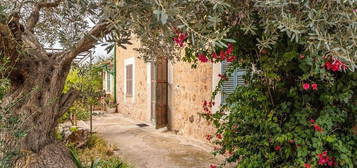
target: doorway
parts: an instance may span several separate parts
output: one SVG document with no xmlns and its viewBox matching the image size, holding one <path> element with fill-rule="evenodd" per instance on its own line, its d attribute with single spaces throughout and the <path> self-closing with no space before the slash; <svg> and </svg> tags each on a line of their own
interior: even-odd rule
<svg viewBox="0 0 357 168">
<path fill-rule="evenodd" d="M 167 126 L 168 120 L 168 63 L 167 59 L 164 59 L 157 61 L 154 63 L 149 63 L 150 68 L 149 69 L 150 75 L 150 79 L 147 79 L 150 81 L 149 86 L 150 96 L 149 100 L 150 104 L 149 112 L 150 110 L 150 118 L 151 122 L 155 125 L 156 128 L 162 128 L 166 126 Z"/>
</svg>

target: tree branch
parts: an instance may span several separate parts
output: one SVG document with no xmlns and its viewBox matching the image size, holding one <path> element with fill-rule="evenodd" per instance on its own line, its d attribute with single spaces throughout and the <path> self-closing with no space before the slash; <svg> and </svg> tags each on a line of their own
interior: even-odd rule
<svg viewBox="0 0 357 168">
<path fill-rule="evenodd" d="M 92 48 L 93 48 L 97 41 L 102 38 L 110 32 L 110 24 L 109 22 L 101 21 L 96 25 L 80 40 L 75 44 L 73 48 L 72 48 L 68 51 L 65 52 L 68 54 L 65 54 L 62 61 L 63 61 L 64 65 L 69 64 L 70 64 L 75 57 L 81 53 L 87 51 Z"/>
<path fill-rule="evenodd" d="M 27 30 L 25 30 L 25 32 L 22 36 L 23 43 L 26 45 L 25 51 L 29 51 L 29 47 L 31 51 L 32 50 L 33 50 L 38 54 L 30 54 L 35 57 L 42 60 L 43 59 L 47 59 L 47 53 L 43 46 L 42 45 L 38 40 L 36 36 L 31 32 Z M 30 53 L 32 52 L 27 52 Z"/>
<path fill-rule="evenodd" d="M 33 30 L 33 29 L 39 20 L 40 14 L 40 10 L 43 8 L 53 8 L 58 6 L 63 0 L 56 0 L 53 2 L 40 2 L 35 4 L 34 7 L 34 8 L 31 14 L 27 20 L 27 24 L 26 29 L 32 32 Z"/>
<path fill-rule="evenodd" d="M 59 114 L 57 116 L 59 117 L 63 115 L 71 106 L 78 97 L 80 94 L 80 92 L 76 90 L 72 89 L 71 90 L 64 94 L 62 94 L 60 101 L 60 107 Z"/>
</svg>

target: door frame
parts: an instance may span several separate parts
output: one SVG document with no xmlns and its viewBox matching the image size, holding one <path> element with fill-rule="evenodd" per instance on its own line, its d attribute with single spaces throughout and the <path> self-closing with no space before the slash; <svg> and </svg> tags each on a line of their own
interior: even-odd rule
<svg viewBox="0 0 357 168">
<path fill-rule="evenodd" d="M 147 73 L 148 98 L 148 111 L 150 120 L 156 128 L 162 128 L 168 125 L 168 61 L 165 59 L 155 62 L 151 62 L 147 64 L 147 69 L 148 75 Z"/>
</svg>

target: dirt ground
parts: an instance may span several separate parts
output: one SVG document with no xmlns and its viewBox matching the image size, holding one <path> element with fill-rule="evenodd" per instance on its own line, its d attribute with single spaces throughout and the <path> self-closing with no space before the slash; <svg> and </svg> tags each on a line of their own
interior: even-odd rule
<svg viewBox="0 0 357 168">
<path fill-rule="evenodd" d="M 122 159 L 137 168 L 209 168 L 210 164 L 217 164 L 222 162 L 222 158 L 216 158 L 211 154 L 212 146 L 206 143 L 185 137 L 180 136 L 168 131 L 161 129 L 157 130 L 149 123 L 144 123 L 150 126 L 140 127 L 136 124 L 142 124 L 143 122 L 131 120 L 119 114 L 109 113 L 103 113 L 105 114 L 99 117 L 94 117 L 93 126 L 94 131 L 98 133 L 111 144 L 115 145 L 119 148 L 116 152 Z M 90 124 L 87 121 L 86 124 Z"/>
</svg>

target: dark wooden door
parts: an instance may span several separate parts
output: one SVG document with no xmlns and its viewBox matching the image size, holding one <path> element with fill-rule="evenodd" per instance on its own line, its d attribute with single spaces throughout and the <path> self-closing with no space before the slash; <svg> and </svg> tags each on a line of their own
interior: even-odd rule
<svg viewBox="0 0 357 168">
<path fill-rule="evenodd" d="M 168 120 L 168 112 L 167 114 L 168 106 L 168 63 L 166 59 L 162 59 L 158 61 L 157 60 L 156 69 L 156 95 L 155 116 L 155 122 L 156 128 L 161 128 L 167 126 Z"/>
</svg>

